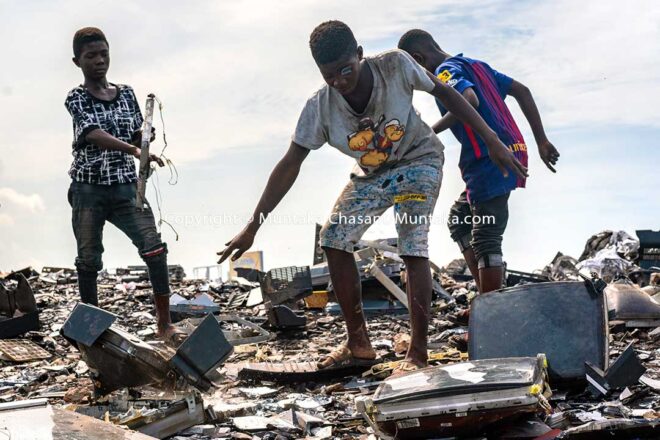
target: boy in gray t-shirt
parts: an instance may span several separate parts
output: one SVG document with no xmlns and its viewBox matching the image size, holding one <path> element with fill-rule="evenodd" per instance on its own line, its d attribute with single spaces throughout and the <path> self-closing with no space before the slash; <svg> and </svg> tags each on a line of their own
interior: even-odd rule
<svg viewBox="0 0 660 440">
<path fill-rule="evenodd" d="M 309 47 L 326 84 L 309 98 L 302 112 L 288 151 L 274 169 L 250 222 L 219 254 L 221 262 L 231 255 L 234 261 L 250 247 L 262 222 L 291 188 L 308 153 L 327 143 L 358 161 L 349 182 L 340 195 L 321 234 L 320 243 L 326 254 L 334 291 L 341 307 L 347 326 L 347 341 L 317 364 L 320 369 L 372 364 L 377 356 L 370 343 L 362 308 L 360 279 L 352 252 L 355 244 L 370 225 L 389 207 L 394 206 L 398 240 L 398 251 L 405 263 L 408 281 L 406 285 L 411 319 L 411 343 L 405 359 L 394 374 L 425 367 L 427 363 L 427 336 L 432 283 L 427 246 L 429 224 L 440 186 L 444 158 L 442 144 L 412 105 L 413 90 L 424 90 L 440 100 L 458 119 L 471 126 L 485 141 L 492 160 L 516 174 L 526 175 L 526 170 L 461 95 L 422 68 L 405 52 L 394 50 L 365 58 L 349 27 L 338 20 L 321 23 L 311 34 Z"/>
</svg>

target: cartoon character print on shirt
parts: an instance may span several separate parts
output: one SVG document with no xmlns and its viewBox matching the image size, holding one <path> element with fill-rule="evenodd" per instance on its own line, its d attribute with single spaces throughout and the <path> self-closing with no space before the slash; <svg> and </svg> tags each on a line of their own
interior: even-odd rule
<svg viewBox="0 0 660 440">
<path fill-rule="evenodd" d="M 358 131 L 352 133 L 347 136 L 349 149 L 353 151 L 361 151 L 365 152 L 359 159 L 360 165 L 364 167 L 378 167 L 388 159 L 394 144 L 402 139 L 405 133 L 405 126 L 401 124 L 398 119 L 393 119 L 387 122 L 381 132 L 380 128 L 385 120 L 385 115 L 381 115 L 376 124 L 369 116 L 361 119 L 358 125 Z"/>
</svg>

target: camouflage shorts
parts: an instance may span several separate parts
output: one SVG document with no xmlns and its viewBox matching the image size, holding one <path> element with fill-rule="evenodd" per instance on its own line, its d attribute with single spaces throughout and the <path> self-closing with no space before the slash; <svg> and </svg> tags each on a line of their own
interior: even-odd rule
<svg viewBox="0 0 660 440">
<path fill-rule="evenodd" d="M 405 256 L 428 257 L 428 234 L 432 215 L 441 185 L 442 171 L 438 166 L 419 162 L 414 162 L 376 173 L 367 177 L 351 178 L 335 203 L 332 213 L 321 231 L 320 238 L 320 246 L 352 252 L 355 245 L 366 231 L 389 207 L 394 206 L 395 222 L 398 238 L 399 255 Z"/>
</svg>

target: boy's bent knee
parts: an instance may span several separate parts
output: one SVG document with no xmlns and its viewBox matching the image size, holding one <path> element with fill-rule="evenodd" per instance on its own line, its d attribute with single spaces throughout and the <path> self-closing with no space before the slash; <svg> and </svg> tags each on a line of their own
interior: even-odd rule
<svg viewBox="0 0 660 440">
<path fill-rule="evenodd" d="M 488 254 L 482 256 L 478 258 L 478 269 L 482 269 L 494 267 L 501 267 L 504 265 L 503 258 L 502 254 Z"/>
<path fill-rule="evenodd" d="M 329 250 L 330 252 L 334 251 L 346 253 L 352 253 L 354 250 L 354 243 L 350 241 L 344 240 L 337 238 L 331 238 L 326 236 L 322 236 L 319 241 L 319 246 L 327 253 Z"/>
<path fill-rule="evenodd" d="M 78 256 L 75 261 L 75 265 L 78 271 L 86 272 L 89 273 L 93 272 L 95 273 L 101 271 L 103 267 L 102 259 L 101 256 L 84 256 L 82 257 Z"/>
<path fill-rule="evenodd" d="M 471 241 L 470 244 L 473 250 L 479 268 L 487 267 L 502 266 L 502 235 L 499 235 L 497 231 L 492 230 L 487 232 L 481 229 L 480 233 L 475 232 Z"/>
<path fill-rule="evenodd" d="M 321 247 L 326 254 L 326 256 L 329 256 L 330 258 L 335 257 L 344 257 L 348 256 L 353 259 L 352 252 L 348 251 L 343 248 L 333 247 L 334 246 L 321 245 Z"/>
<path fill-rule="evenodd" d="M 468 249 L 472 248 L 471 242 L 472 240 L 472 236 L 471 232 L 464 235 L 459 238 L 454 240 L 457 244 L 461 252 L 462 253 L 466 252 Z"/>
<path fill-rule="evenodd" d="M 402 255 L 401 257 L 405 264 L 406 268 L 410 269 L 415 268 L 422 268 L 426 269 L 428 266 L 430 269 L 429 262 L 429 258 L 422 256 L 414 256 L 408 255 L 404 256 Z"/>
<path fill-rule="evenodd" d="M 155 245 L 143 250 L 139 252 L 142 259 L 147 263 L 152 260 L 164 259 L 166 260 L 167 251 L 167 247 L 166 243 L 159 243 Z"/>
</svg>

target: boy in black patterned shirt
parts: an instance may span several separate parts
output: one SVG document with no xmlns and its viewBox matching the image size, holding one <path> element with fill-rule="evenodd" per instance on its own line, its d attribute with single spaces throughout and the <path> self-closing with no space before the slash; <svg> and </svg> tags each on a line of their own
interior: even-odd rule
<svg viewBox="0 0 660 440">
<path fill-rule="evenodd" d="M 116 226 L 130 238 L 148 267 L 152 286 L 157 317 L 158 336 L 166 340 L 180 339 L 180 334 L 171 323 L 169 312 L 169 277 L 166 258 L 167 248 L 156 228 L 151 209 L 137 210 L 135 201 L 137 176 L 135 159 L 140 157 L 142 114 L 131 86 L 110 84 L 106 78 L 109 62 L 109 45 L 101 29 L 87 27 L 77 31 L 73 39 L 74 63 L 83 71 L 84 83 L 69 92 L 65 104 L 73 120 L 73 162 L 69 172 L 72 181 L 67 198 L 72 207 L 72 224 L 77 244 L 76 263 L 81 301 L 98 306 L 97 281 L 98 271 L 102 269 L 102 236 L 104 224 L 108 221 Z M 163 167 L 162 161 L 154 155 L 149 158 Z"/>
</svg>

